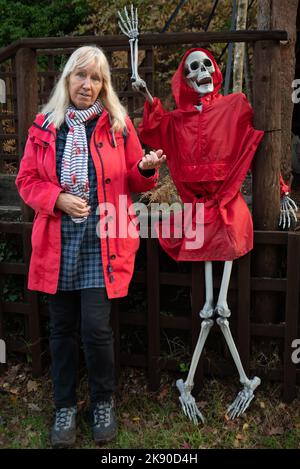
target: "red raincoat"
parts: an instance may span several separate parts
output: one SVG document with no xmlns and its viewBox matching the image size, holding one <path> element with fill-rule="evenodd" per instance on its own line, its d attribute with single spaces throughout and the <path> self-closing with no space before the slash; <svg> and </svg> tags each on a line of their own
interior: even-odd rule
<svg viewBox="0 0 300 469">
<path fill-rule="evenodd" d="M 143 120 L 139 128 L 141 140 L 152 147 L 162 148 L 166 155 L 171 176 L 184 203 L 192 203 L 195 210 L 196 202 L 204 204 L 204 245 L 191 249 L 188 245 L 192 238 L 171 236 L 166 238 L 159 234 L 159 241 L 165 251 L 177 261 L 185 261 L 232 260 L 245 254 L 253 248 L 253 228 L 251 215 L 240 190 L 251 164 L 255 152 L 263 136 L 263 131 L 255 130 L 252 125 L 253 111 L 243 93 L 235 93 L 223 97 L 219 92 L 222 81 L 221 71 L 209 51 L 199 48 L 189 50 L 184 56 L 172 80 L 172 90 L 178 108 L 170 112 L 166 112 L 158 98 L 154 98 L 152 107 L 149 102 L 145 103 Z M 214 91 L 199 99 L 199 94 L 186 83 L 184 76 L 184 63 L 188 55 L 195 50 L 205 52 L 213 62 L 215 69 L 213 76 Z M 196 219 L 194 210 L 192 228 L 195 229 L 199 223 Z M 178 213 L 172 220 L 173 227 L 182 215 Z M 194 107 L 202 103 L 202 113 Z"/>
<path fill-rule="evenodd" d="M 25 202 L 35 210 L 35 216 L 31 239 L 32 243 L 32 252 L 30 264 L 28 285 L 29 289 L 54 294 L 57 290 L 60 266 L 61 246 L 61 211 L 55 208 L 56 200 L 62 189 L 56 175 L 56 130 L 53 125 L 44 127 L 45 116 L 40 114 L 30 129 L 28 138 L 16 182 L 19 193 Z M 127 196 L 128 205 L 131 204 L 130 191 L 139 192 L 151 189 L 157 181 L 157 169 L 154 175 L 148 178 L 140 174 L 137 164 L 144 154 L 132 123 L 128 117 L 126 122 L 128 134 L 124 146 L 124 138 L 120 132 L 115 132 L 115 141 L 112 137 L 108 114 L 105 110 L 98 120 L 90 142 L 91 152 L 97 175 L 99 203 L 102 207 L 106 203 L 112 204 L 116 210 L 116 223 L 119 219 L 119 195 Z M 113 298 L 126 296 L 133 271 L 135 255 L 139 245 L 139 238 L 128 237 L 124 238 L 118 238 L 110 237 L 108 232 L 108 237 L 99 239 L 99 249 L 101 249 L 104 278 L 108 297 Z M 129 225 L 131 218 L 125 211 L 125 216 L 119 221 Z M 100 216 L 108 214 L 100 212 Z M 135 223 L 133 219 L 131 225 Z"/>
</svg>

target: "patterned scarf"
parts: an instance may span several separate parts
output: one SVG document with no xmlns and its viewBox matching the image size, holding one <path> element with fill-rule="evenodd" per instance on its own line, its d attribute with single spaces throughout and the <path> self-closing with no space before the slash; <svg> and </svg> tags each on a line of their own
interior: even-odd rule
<svg viewBox="0 0 300 469">
<path fill-rule="evenodd" d="M 89 198 L 88 165 L 88 147 L 85 127 L 85 123 L 94 118 L 101 115 L 103 107 L 98 99 L 92 106 L 85 110 L 78 110 L 73 105 L 69 105 L 66 111 L 65 121 L 69 129 L 67 136 L 62 162 L 62 167 L 60 180 L 61 186 L 65 192 L 78 196 L 84 199 L 88 202 Z M 88 217 L 75 218 L 71 217 L 74 223 L 80 223 L 85 221 Z"/>
</svg>

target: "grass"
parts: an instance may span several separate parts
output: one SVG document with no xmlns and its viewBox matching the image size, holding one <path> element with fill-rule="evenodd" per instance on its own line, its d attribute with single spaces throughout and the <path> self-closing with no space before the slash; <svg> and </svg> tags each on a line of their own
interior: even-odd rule
<svg viewBox="0 0 300 469">
<path fill-rule="evenodd" d="M 300 402 L 299 398 L 289 405 L 281 402 L 279 385 L 264 384 L 257 390 L 256 397 L 245 415 L 234 421 L 228 420 L 225 415 L 226 408 L 233 399 L 240 388 L 235 376 L 232 382 L 228 380 L 216 380 L 206 378 L 201 391 L 197 398 L 197 402 L 206 419 L 206 425 L 194 426 L 182 413 L 174 383 L 174 377 L 164 373 L 159 391 L 155 393 L 148 391 L 145 375 L 142 371 L 133 369 L 124 369 L 121 375 L 116 396 L 117 411 L 119 426 L 119 432 L 116 441 L 102 447 L 113 449 L 145 448 L 150 449 L 248 448 L 300 448 Z M 38 379 L 32 379 L 28 366 L 20 364 L 8 366 L 8 371 L 0 376 L 0 448 L 49 448 L 49 430 L 52 424 L 53 414 L 51 382 L 48 373 Z M 88 420 L 87 384 L 84 375 L 79 382 L 78 399 L 79 415 L 76 448 L 97 448 L 91 438 L 90 426 Z"/>
</svg>

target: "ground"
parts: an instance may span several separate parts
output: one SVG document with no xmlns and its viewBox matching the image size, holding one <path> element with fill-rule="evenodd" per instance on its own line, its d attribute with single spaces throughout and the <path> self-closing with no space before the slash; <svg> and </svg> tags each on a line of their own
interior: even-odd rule
<svg viewBox="0 0 300 469">
<path fill-rule="evenodd" d="M 280 385 L 263 384 L 257 391 L 257 395 L 246 414 L 234 421 L 228 420 L 225 414 L 226 407 L 234 398 L 240 388 L 236 376 L 232 382 L 225 380 L 205 379 L 204 385 L 198 397 L 198 403 L 206 418 L 206 426 L 194 426 L 182 413 L 174 383 L 175 377 L 168 374 L 163 375 L 160 390 L 155 393 L 148 391 L 146 378 L 143 371 L 131 368 L 122 371 L 116 395 L 116 400 L 119 431 L 116 441 L 103 447 L 113 449 L 137 448 L 152 449 L 252 448 L 300 448 L 300 396 L 287 406 L 280 398 Z M 7 372 L 0 375 L 0 448 L 49 448 L 49 430 L 52 424 L 53 414 L 50 377 L 48 371 L 39 379 L 32 379 L 29 365 L 17 363 L 9 363 Z M 79 403 L 78 434 L 75 448 L 97 448 L 92 441 L 87 415 L 87 384 L 84 374 L 79 383 Z"/>
</svg>

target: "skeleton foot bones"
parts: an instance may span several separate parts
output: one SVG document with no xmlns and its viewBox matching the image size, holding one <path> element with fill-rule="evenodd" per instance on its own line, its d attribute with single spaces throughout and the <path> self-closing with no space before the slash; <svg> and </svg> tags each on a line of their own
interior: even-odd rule
<svg viewBox="0 0 300 469">
<path fill-rule="evenodd" d="M 238 417 L 246 411 L 254 397 L 254 392 L 261 382 L 260 378 L 256 377 L 250 380 L 247 377 L 242 366 L 239 356 L 232 338 L 232 343 L 228 343 L 231 353 L 233 348 L 235 349 L 235 354 L 233 357 L 240 374 L 240 381 L 244 386 L 227 410 L 226 415 L 232 420 Z M 204 425 L 204 418 L 201 412 L 198 408 L 195 399 L 192 395 L 191 392 L 193 388 L 193 382 L 189 385 L 191 378 L 191 371 L 194 365 L 195 370 L 195 362 L 197 359 L 196 366 L 201 355 L 197 354 L 197 347 L 203 349 L 204 342 L 202 338 L 202 343 L 199 347 L 199 339 L 194 353 L 189 375 L 185 383 L 182 379 L 176 380 L 176 386 L 180 393 L 179 400 L 181 404 L 184 414 L 197 426 L 200 420 Z M 231 336 L 227 320 L 222 318 L 218 318 L 217 322 L 220 326 L 227 342 L 228 342 L 224 332 L 220 324 L 222 320 L 222 326 L 228 328 L 230 336 Z M 223 324 L 227 322 L 227 326 Z M 201 332 L 199 338 L 200 340 Z"/>
<path fill-rule="evenodd" d="M 214 321 L 212 318 L 213 314 L 219 315 L 216 321 L 224 336 L 239 373 L 240 381 L 243 387 L 232 404 L 228 407 L 227 412 L 229 419 L 234 419 L 244 413 L 249 406 L 254 397 L 254 392 L 261 382 L 260 378 L 255 377 L 251 380 L 247 377 L 241 362 L 240 357 L 235 345 L 229 326 L 228 318 L 230 315 L 230 310 L 226 307 L 217 305 L 212 313 L 210 318 L 207 318 L 209 308 L 201 310 L 200 317 L 205 317 L 201 324 L 201 329 L 197 344 L 194 352 L 188 376 L 186 381 L 181 380 L 177 380 L 176 385 L 180 393 L 179 401 L 180 401 L 184 414 L 197 426 L 200 420 L 204 424 L 204 417 L 198 408 L 194 398 L 191 393 L 193 386 L 193 381 L 197 365 L 199 361 L 204 345 Z M 211 287 L 207 284 L 207 291 Z"/>
<path fill-rule="evenodd" d="M 179 401 L 180 401 L 184 414 L 196 425 L 198 425 L 200 419 L 204 425 L 204 418 L 202 414 L 198 408 L 196 404 L 195 399 L 191 394 L 190 390 L 188 390 L 188 386 L 184 383 L 182 379 L 176 380 L 176 385 L 180 393 Z"/>
<path fill-rule="evenodd" d="M 239 417 L 243 413 L 244 413 L 250 404 L 254 397 L 254 390 L 260 385 L 261 381 L 259 377 L 255 377 L 249 381 L 245 384 L 243 389 L 239 392 L 236 398 L 230 406 L 228 407 L 227 412 L 228 417 L 233 420 L 235 417 Z"/>
</svg>

